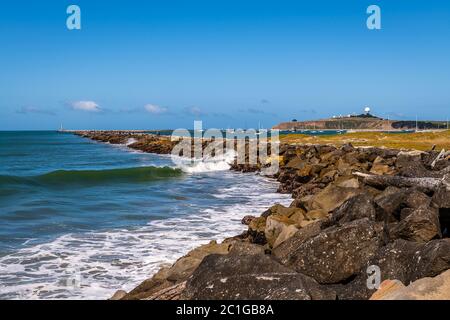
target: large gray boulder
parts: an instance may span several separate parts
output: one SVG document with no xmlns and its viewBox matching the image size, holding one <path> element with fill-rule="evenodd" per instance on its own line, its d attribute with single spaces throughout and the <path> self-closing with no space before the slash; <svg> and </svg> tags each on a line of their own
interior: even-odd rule
<svg viewBox="0 0 450 320">
<path fill-rule="evenodd" d="M 440 238 L 442 237 L 439 220 L 439 211 L 437 208 L 427 207 L 419 207 L 421 208 L 414 209 L 396 225 L 390 232 L 391 238 L 399 238 L 412 241 L 427 242 L 433 239 Z"/>
<path fill-rule="evenodd" d="M 362 193 L 362 189 L 354 188 L 340 187 L 333 184 L 329 184 L 328 186 L 318 193 L 313 197 L 308 205 L 310 210 L 320 209 L 326 212 L 331 212 L 342 205 L 344 202 L 358 194 Z"/>
<path fill-rule="evenodd" d="M 367 284 L 368 276 L 367 269 L 370 265 L 379 267 L 381 272 L 380 276 L 382 281 L 392 279 L 398 280 L 407 285 L 416 280 L 426 277 L 433 277 L 450 268 L 450 239 L 433 240 L 427 243 L 422 243 L 403 240 L 399 239 L 385 246 L 380 248 L 376 255 L 369 260 L 361 269 L 358 275 L 349 283 L 345 285 L 338 285 L 333 287 L 337 294 L 339 299 L 368 299 L 377 290 L 368 288 Z"/>
<path fill-rule="evenodd" d="M 429 197 L 424 193 L 420 191 L 413 189 L 411 189 L 405 200 L 406 207 L 413 208 L 429 207 L 431 202 L 431 198 Z"/>
<path fill-rule="evenodd" d="M 282 264 L 294 269 L 299 272 L 309 276 L 313 278 L 321 284 L 331 284 L 345 281 L 358 273 L 363 266 L 375 255 L 381 245 L 382 233 L 382 224 L 375 223 L 366 218 L 353 221 L 341 226 L 336 226 L 323 230 L 317 235 L 301 243 L 295 248 L 285 254 L 278 254 L 277 257 Z"/>
<path fill-rule="evenodd" d="M 381 194 L 377 196 L 374 200 L 380 210 L 378 210 L 378 220 L 384 220 L 390 222 L 397 221 L 400 217 L 401 209 L 406 207 L 405 203 L 408 197 L 410 191 L 407 189 L 401 189 L 394 187 L 387 187 Z"/>
<path fill-rule="evenodd" d="M 372 221 L 376 221 L 376 215 L 375 204 L 372 197 L 367 194 L 361 194 L 353 197 L 347 201 L 333 212 L 330 219 L 330 224 L 335 224 L 337 223 L 342 224 L 356 220 L 360 219 L 367 218 Z"/>
<path fill-rule="evenodd" d="M 292 237 L 288 239 L 272 250 L 272 254 L 276 259 L 281 260 L 288 256 L 295 250 L 303 243 L 307 240 L 318 235 L 321 231 L 322 221 L 316 221 L 302 228 L 295 233 Z"/>
<path fill-rule="evenodd" d="M 187 282 L 182 298 L 198 300 L 209 299 L 224 299 L 228 300 L 243 299 L 286 300 L 284 299 L 310 300 L 335 299 L 334 291 L 318 284 L 314 279 L 294 271 L 280 264 L 269 256 L 259 253 L 240 252 L 240 250 L 235 250 L 226 255 L 211 255 L 206 257 Z"/>
</svg>

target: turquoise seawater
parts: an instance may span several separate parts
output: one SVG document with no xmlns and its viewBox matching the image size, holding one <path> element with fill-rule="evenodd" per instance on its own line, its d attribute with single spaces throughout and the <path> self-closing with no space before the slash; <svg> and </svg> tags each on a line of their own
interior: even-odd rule
<svg viewBox="0 0 450 320">
<path fill-rule="evenodd" d="M 290 202 L 289 196 L 275 193 L 277 186 L 275 182 L 253 174 L 242 174 L 229 171 L 223 165 L 184 169 L 175 167 L 169 156 L 147 154 L 130 150 L 124 145 L 119 146 L 99 143 L 70 134 L 50 132 L 0 132 L 0 299 L 10 299 L 107 298 L 118 289 L 129 290 L 151 275 L 163 264 L 171 263 L 197 245 L 241 233 L 245 228 L 239 221 L 246 214 L 258 215 L 273 203 L 278 202 L 286 204 Z"/>
</svg>

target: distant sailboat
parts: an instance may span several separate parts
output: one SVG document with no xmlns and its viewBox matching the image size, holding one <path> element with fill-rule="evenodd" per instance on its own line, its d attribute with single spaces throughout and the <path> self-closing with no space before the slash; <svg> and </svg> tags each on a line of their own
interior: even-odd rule
<svg viewBox="0 0 450 320">
<path fill-rule="evenodd" d="M 258 135 L 262 133 L 264 133 L 268 132 L 268 130 L 263 128 L 264 127 L 262 127 L 260 122 L 258 122 L 258 129 L 256 133 Z"/>
<path fill-rule="evenodd" d="M 63 125 L 61 122 L 60 129 L 57 131 L 62 132 L 64 132 L 65 131 L 63 127 Z"/>
</svg>

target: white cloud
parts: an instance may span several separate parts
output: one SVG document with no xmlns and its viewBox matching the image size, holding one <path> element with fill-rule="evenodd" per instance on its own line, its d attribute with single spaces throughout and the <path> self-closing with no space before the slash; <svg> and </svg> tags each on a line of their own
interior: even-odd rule
<svg viewBox="0 0 450 320">
<path fill-rule="evenodd" d="M 144 109 L 148 112 L 154 114 L 162 114 L 167 112 L 168 110 L 168 108 L 159 106 L 158 105 L 148 104 L 144 106 Z"/>
<path fill-rule="evenodd" d="M 85 111 L 90 112 L 98 112 L 102 111 L 101 107 L 95 102 L 93 101 L 74 101 L 76 102 L 72 102 L 71 105 L 72 109 L 77 110 Z"/>
<path fill-rule="evenodd" d="M 206 115 L 199 107 L 193 106 L 191 107 L 189 107 L 185 108 L 185 112 L 191 115 L 196 116 L 201 116 Z"/>
</svg>

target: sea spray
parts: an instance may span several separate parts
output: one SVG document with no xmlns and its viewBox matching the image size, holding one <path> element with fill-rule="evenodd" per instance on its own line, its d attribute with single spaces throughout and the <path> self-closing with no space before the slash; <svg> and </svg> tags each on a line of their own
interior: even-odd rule
<svg viewBox="0 0 450 320">
<path fill-rule="evenodd" d="M 184 172 L 189 173 L 200 173 L 207 172 L 222 171 L 229 170 L 232 162 L 234 161 L 236 154 L 234 150 L 229 150 L 222 155 L 213 157 L 212 156 L 208 156 L 198 159 L 194 159 L 179 157 L 172 157 L 172 160 L 177 164 L 175 165 Z"/>
</svg>

